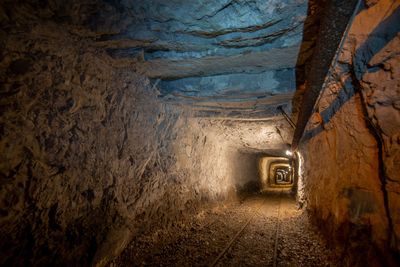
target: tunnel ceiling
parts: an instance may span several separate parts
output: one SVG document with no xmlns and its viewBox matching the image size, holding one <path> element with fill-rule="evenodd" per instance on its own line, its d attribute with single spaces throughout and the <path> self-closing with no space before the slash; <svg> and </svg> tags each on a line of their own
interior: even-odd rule
<svg viewBox="0 0 400 267">
<path fill-rule="evenodd" d="M 294 70 L 302 37 L 303 25 L 307 11 L 307 1 L 303 0 L 153 0 L 100 0 L 72 1 L 52 0 L 45 1 L 35 0 L 19 2 L 19 10 L 24 14 L 7 14 L 10 18 L 15 17 L 17 21 L 26 18 L 25 24 L 35 26 L 34 19 L 37 18 L 39 24 L 46 20 L 65 25 L 67 30 L 79 37 L 91 40 L 95 47 L 105 50 L 115 60 L 116 64 L 134 66 L 137 71 L 148 77 L 159 91 L 159 98 L 173 104 L 190 104 L 199 115 L 216 116 L 263 118 L 279 114 L 276 107 L 280 105 L 286 106 L 286 111 L 290 111 L 290 104 L 295 88 L 295 79 Z M 6 1 L 4 5 L 15 5 L 14 1 Z"/>
<path fill-rule="evenodd" d="M 106 48 L 108 53 L 117 60 L 133 59 L 136 63 L 137 70 L 157 82 L 161 97 L 169 101 L 194 105 L 200 114 L 217 115 L 262 117 L 276 113 L 276 105 L 287 105 L 290 110 L 289 104 L 295 89 L 294 70 L 302 37 L 303 23 L 308 5 L 305 0 L 254 0 L 250 1 L 238 0 L 173 0 L 119 1 L 107 0 L 84 21 L 93 31 L 101 34 L 96 40 L 97 45 Z"/>
</svg>

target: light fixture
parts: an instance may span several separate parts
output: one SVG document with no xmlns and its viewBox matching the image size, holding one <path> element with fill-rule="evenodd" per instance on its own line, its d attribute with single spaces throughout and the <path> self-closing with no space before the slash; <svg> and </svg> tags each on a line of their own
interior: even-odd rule
<svg viewBox="0 0 400 267">
<path fill-rule="evenodd" d="M 285 151 L 287 152 L 285 152 L 287 156 L 292 156 L 293 154 L 291 151 L 287 150 Z"/>
</svg>

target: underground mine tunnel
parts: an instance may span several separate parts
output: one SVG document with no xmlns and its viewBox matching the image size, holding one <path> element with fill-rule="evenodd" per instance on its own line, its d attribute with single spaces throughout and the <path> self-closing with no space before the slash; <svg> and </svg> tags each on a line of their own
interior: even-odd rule
<svg viewBox="0 0 400 267">
<path fill-rule="evenodd" d="M 0 266 L 399 266 L 400 242 L 400 2 L 396 0 L 164 0 L 1 0 L 0 8 Z"/>
</svg>

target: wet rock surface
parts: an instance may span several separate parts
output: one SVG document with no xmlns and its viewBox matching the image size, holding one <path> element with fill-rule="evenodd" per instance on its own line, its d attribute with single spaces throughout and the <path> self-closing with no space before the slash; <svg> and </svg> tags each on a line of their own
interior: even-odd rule
<svg viewBox="0 0 400 267">
<path fill-rule="evenodd" d="M 216 258 L 248 220 L 252 217 L 251 221 L 215 266 L 273 266 L 275 242 L 278 219 L 279 221 L 277 255 L 276 259 L 278 266 L 337 266 L 338 262 L 334 252 L 330 250 L 323 239 L 309 222 L 305 210 L 299 210 L 291 195 L 259 195 L 257 196 L 249 196 L 240 203 L 228 203 L 224 205 L 210 206 L 202 210 L 190 219 L 167 229 L 154 229 L 135 238 L 119 258 L 112 262 L 109 266 L 208 266 L 214 262 Z"/>
</svg>

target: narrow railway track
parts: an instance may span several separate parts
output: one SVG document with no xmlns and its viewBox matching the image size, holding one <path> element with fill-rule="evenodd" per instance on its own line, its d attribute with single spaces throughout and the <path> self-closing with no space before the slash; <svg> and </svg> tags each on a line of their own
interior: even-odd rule
<svg viewBox="0 0 400 267">
<path fill-rule="evenodd" d="M 247 219 L 236 233 L 230 240 L 224 248 L 213 261 L 209 266 L 213 267 L 217 265 L 221 259 L 227 252 L 238 240 L 244 231 L 249 225 L 256 215 L 259 214 L 260 209 L 268 202 L 266 198 L 261 201 L 261 203 L 255 208 L 253 213 L 248 220 Z M 282 190 L 280 190 L 278 198 L 278 202 L 276 212 L 276 216 L 274 241 L 273 258 L 272 262 L 274 267 L 278 267 L 278 262 L 277 258 L 278 252 L 279 237 L 280 221 L 280 216 L 281 200 Z M 269 229 L 265 229 L 266 231 Z"/>
<path fill-rule="evenodd" d="M 115 261 L 115 266 L 267 266 L 337 266 L 334 253 L 329 250 L 318 234 L 313 231 L 304 212 L 298 209 L 294 198 L 283 191 L 278 194 L 262 195 L 253 195 L 238 203 L 231 203 L 224 206 L 210 207 L 192 218 L 184 224 L 149 232 L 137 237 L 121 257 Z"/>
<path fill-rule="evenodd" d="M 281 197 L 279 197 L 279 201 L 277 211 L 276 221 L 275 232 L 274 252 L 273 257 L 273 266 L 276 267 L 278 266 L 277 256 L 278 252 L 279 236 L 280 222 L 280 218 L 281 200 L 282 202 Z M 282 190 L 280 193 L 281 196 L 282 192 Z"/>
</svg>

